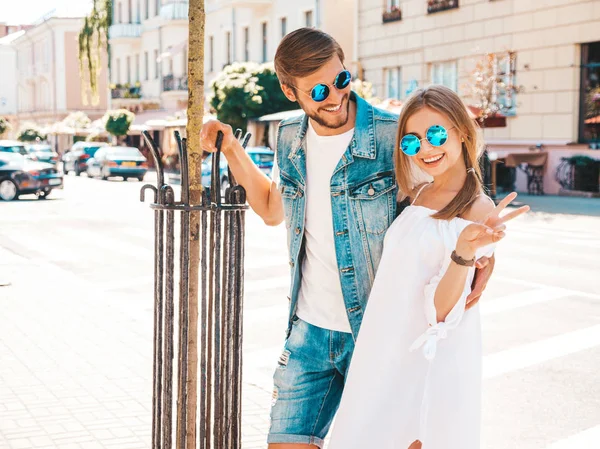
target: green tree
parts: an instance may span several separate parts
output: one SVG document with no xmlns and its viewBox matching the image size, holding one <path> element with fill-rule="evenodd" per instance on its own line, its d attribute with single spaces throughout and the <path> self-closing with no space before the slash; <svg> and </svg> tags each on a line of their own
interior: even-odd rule
<svg viewBox="0 0 600 449">
<path fill-rule="evenodd" d="M 256 118 L 264 115 L 298 108 L 297 104 L 288 100 L 282 92 L 272 63 L 263 64 L 249 63 L 235 63 L 226 67 L 211 84 L 212 94 L 210 101 L 211 106 L 217 113 L 217 118 L 221 121 L 229 124 L 235 129 L 240 128 L 245 132 L 247 125 L 248 119 Z"/>
<path fill-rule="evenodd" d="M 24 126 L 19 132 L 17 136 L 17 140 L 24 142 L 30 142 L 41 141 L 46 139 L 46 135 L 45 135 L 34 125 L 29 124 Z"/>
<path fill-rule="evenodd" d="M 11 126 L 7 119 L 3 117 L 0 117 L 0 136 L 4 135 L 3 134 L 11 129 Z"/>
<path fill-rule="evenodd" d="M 125 109 L 120 109 L 116 110 L 107 111 L 102 120 L 103 121 L 105 130 L 116 138 L 126 135 L 136 115 Z"/>
<path fill-rule="evenodd" d="M 93 6 L 89 16 L 85 17 L 83 26 L 78 35 L 78 43 L 80 76 L 85 80 L 87 75 L 89 78 L 89 84 L 92 94 L 92 104 L 96 105 L 99 103 L 98 84 L 99 75 L 101 70 L 101 62 L 102 50 L 106 49 L 108 56 L 108 69 L 110 78 L 110 50 L 108 40 L 108 30 L 112 23 L 112 0 L 93 0 Z M 82 99 L 86 99 L 86 90 L 87 86 L 84 81 L 82 84 Z"/>
</svg>

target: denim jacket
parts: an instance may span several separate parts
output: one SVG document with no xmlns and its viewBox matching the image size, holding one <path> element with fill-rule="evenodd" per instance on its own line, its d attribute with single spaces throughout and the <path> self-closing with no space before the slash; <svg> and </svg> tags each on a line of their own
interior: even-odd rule
<svg viewBox="0 0 600 449">
<path fill-rule="evenodd" d="M 384 237 L 396 214 L 397 183 L 395 178 L 393 156 L 397 130 L 397 115 L 373 107 L 353 92 L 350 99 L 356 102 L 357 108 L 354 136 L 332 175 L 330 188 L 336 255 L 344 301 L 353 335 L 357 336 L 369 295 L 382 254 Z M 305 150 L 308 119 L 305 114 L 281 122 L 278 130 L 277 151 L 277 161 L 280 173 L 280 190 L 283 200 L 291 272 L 290 305 L 288 336 L 296 309 L 299 289 L 301 284 L 306 198 L 306 154 Z"/>
</svg>

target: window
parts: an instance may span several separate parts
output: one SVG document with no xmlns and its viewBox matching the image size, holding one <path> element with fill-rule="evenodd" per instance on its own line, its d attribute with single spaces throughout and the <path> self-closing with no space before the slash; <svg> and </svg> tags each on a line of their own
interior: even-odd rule
<svg viewBox="0 0 600 449">
<path fill-rule="evenodd" d="M 145 0 L 145 12 L 144 16 L 146 20 L 147 19 L 149 18 L 149 9 L 150 5 L 149 4 L 149 0 Z"/>
<path fill-rule="evenodd" d="M 161 0 L 156 0 L 155 3 L 155 14 L 153 15 L 158 16 L 160 14 L 161 2 Z"/>
<path fill-rule="evenodd" d="M 399 6 L 400 0 L 387 0 L 387 10 L 390 11 L 395 8 L 399 8 Z"/>
<path fill-rule="evenodd" d="M 313 27 L 313 11 L 306 11 L 305 14 L 305 26 L 308 27 Z"/>
<path fill-rule="evenodd" d="M 267 33 L 268 29 L 267 26 L 267 22 L 263 22 L 262 25 L 262 63 L 267 62 L 268 58 L 268 40 Z"/>
<path fill-rule="evenodd" d="M 281 36 L 282 38 L 286 36 L 287 34 L 287 19 L 288 18 L 285 17 L 281 18 Z"/>
<path fill-rule="evenodd" d="M 144 54 L 144 80 L 147 81 L 149 80 L 149 55 L 147 51 Z"/>
<path fill-rule="evenodd" d="M 209 40 L 209 72 L 214 72 L 214 37 L 210 35 Z"/>
<path fill-rule="evenodd" d="M 159 65 L 160 63 L 158 59 L 159 57 L 159 53 L 157 49 L 155 49 L 154 52 L 155 73 L 155 79 L 158 79 L 159 77 L 160 68 Z"/>
<path fill-rule="evenodd" d="M 448 62 L 435 63 L 431 65 L 431 84 L 440 84 L 445 86 L 455 91 L 455 93 L 458 89 L 457 61 L 446 61 Z"/>
<path fill-rule="evenodd" d="M 133 23 L 133 15 L 132 0 L 128 0 L 128 23 Z"/>
<path fill-rule="evenodd" d="M 173 62 L 173 57 L 172 55 L 169 59 L 169 66 L 168 75 L 170 75 L 172 76 L 174 72 L 173 68 L 174 63 Z"/>
<path fill-rule="evenodd" d="M 130 84 L 131 84 L 131 60 L 130 56 L 127 56 L 126 61 L 126 71 L 127 71 L 126 75 L 127 83 Z"/>
<path fill-rule="evenodd" d="M 136 23 L 141 23 L 141 7 L 140 0 L 137 0 L 136 5 Z"/>
<path fill-rule="evenodd" d="M 226 45 L 226 56 L 225 60 L 227 65 L 231 64 L 231 31 L 230 33 L 229 31 L 225 33 Z"/>
<path fill-rule="evenodd" d="M 249 27 L 245 27 L 244 30 L 243 36 L 244 42 L 244 61 L 248 62 L 250 58 L 249 55 Z"/>
<path fill-rule="evenodd" d="M 122 14 L 122 3 L 120 2 L 118 3 L 117 12 L 117 23 L 123 23 Z"/>
<path fill-rule="evenodd" d="M 118 57 L 116 60 L 116 84 L 121 84 L 121 61 Z"/>
<path fill-rule="evenodd" d="M 579 141 L 592 143 L 591 148 L 600 148 L 600 41 L 581 45 L 581 72 L 580 95 Z"/>
<path fill-rule="evenodd" d="M 395 99 L 399 100 L 402 96 L 402 90 L 401 69 L 398 67 L 394 68 L 388 68 L 384 70 L 385 80 L 385 94 L 386 98 Z"/>
<path fill-rule="evenodd" d="M 428 0 L 428 5 L 427 10 L 429 14 L 447 10 L 454 9 L 459 7 L 459 0 Z"/>
</svg>

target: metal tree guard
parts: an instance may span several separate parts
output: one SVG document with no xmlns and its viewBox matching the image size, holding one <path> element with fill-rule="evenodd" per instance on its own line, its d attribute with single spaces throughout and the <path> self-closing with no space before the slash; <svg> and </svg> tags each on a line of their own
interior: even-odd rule
<svg viewBox="0 0 600 449">
<path fill-rule="evenodd" d="M 229 171 L 230 186 L 222 199 L 220 180 L 220 167 L 222 132 L 218 136 L 212 162 L 210 195 L 203 189 L 201 205 L 190 205 L 190 195 L 187 144 L 175 130 L 175 137 L 178 144 L 181 172 L 181 201 L 175 201 L 174 189 L 165 182 L 164 168 L 157 145 L 146 130 L 143 134 L 154 159 L 157 173 L 157 184 L 142 186 L 140 197 L 143 203 L 147 189 L 154 193 L 154 202 L 150 205 L 154 212 L 155 230 L 154 335 L 152 445 L 152 449 L 171 449 L 174 439 L 177 449 L 186 449 L 187 373 L 189 276 L 190 234 L 190 216 L 192 212 L 200 213 L 200 231 L 197 235 L 201 240 L 199 280 L 199 335 L 191 336 L 198 341 L 199 383 L 197 440 L 193 446 L 199 449 L 241 449 L 242 311 L 245 213 L 246 193 Z M 176 243 L 176 214 L 179 221 L 179 267 L 175 265 Z M 177 391 L 176 412 L 176 427 L 173 426 L 175 387 Z M 246 147 L 251 134 L 246 134 L 241 145 Z M 175 305 L 176 277 L 179 300 Z M 242 133 L 239 129 L 235 135 L 240 141 Z M 174 353 L 177 341 L 177 358 L 174 364 Z"/>
</svg>

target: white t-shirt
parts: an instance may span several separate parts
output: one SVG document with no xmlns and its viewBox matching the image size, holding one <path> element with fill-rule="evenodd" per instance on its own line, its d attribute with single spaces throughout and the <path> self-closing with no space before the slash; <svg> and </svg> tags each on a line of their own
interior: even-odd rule
<svg viewBox="0 0 600 449">
<path fill-rule="evenodd" d="M 306 201 L 305 224 L 305 255 L 302 265 L 302 277 L 296 314 L 301 319 L 311 324 L 325 329 L 351 333 L 351 328 L 348 319 L 341 286 L 335 248 L 330 186 L 332 176 L 342 156 L 348 147 L 354 134 L 354 129 L 336 136 L 320 136 L 316 133 L 309 120 L 309 124 L 306 137 Z M 273 181 L 279 182 L 279 168 L 273 168 Z"/>
</svg>

